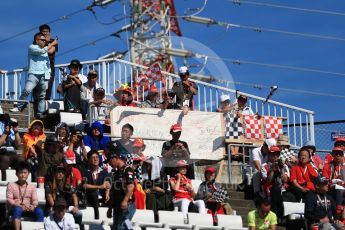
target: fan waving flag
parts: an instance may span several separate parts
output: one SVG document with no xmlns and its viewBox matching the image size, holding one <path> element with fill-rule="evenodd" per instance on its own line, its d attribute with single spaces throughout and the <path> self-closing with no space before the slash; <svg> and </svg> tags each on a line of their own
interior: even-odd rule
<svg viewBox="0 0 345 230">
<path fill-rule="evenodd" d="M 243 134 L 243 129 L 240 117 L 239 117 L 235 114 L 230 113 L 226 113 L 224 116 L 225 122 L 225 138 L 228 139 L 239 139 Z"/>
<path fill-rule="evenodd" d="M 136 80 L 137 84 L 138 85 L 142 86 L 146 86 L 154 84 L 154 82 L 159 81 L 161 81 L 162 77 L 161 68 L 159 64 L 157 62 L 152 65 L 144 72 L 139 74 Z"/>
<path fill-rule="evenodd" d="M 244 115 L 245 129 L 245 137 L 248 139 L 262 139 L 262 131 L 261 133 L 262 126 L 260 118 L 256 115 Z"/>
<path fill-rule="evenodd" d="M 282 122 L 281 118 L 274 117 L 270 116 L 265 116 L 264 118 L 265 128 L 266 138 L 276 138 L 276 139 L 281 135 L 283 134 L 282 126 Z"/>
</svg>

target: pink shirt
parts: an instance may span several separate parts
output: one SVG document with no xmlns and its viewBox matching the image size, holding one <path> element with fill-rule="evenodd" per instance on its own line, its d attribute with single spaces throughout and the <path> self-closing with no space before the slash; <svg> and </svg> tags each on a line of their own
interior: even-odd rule
<svg viewBox="0 0 345 230">
<path fill-rule="evenodd" d="M 26 205 L 32 205 L 37 206 L 38 202 L 37 193 L 35 185 L 28 183 L 24 184 L 23 186 L 19 186 L 16 182 L 10 182 L 7 186 L 6 196 L 7 202 L 10 208 L 11 207 L 22 203 Z"/>
</svg>

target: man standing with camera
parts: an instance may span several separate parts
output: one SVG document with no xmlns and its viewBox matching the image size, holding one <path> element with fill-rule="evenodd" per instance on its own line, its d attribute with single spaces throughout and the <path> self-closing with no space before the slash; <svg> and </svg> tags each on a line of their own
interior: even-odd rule
<svg viewBox="0 0 345 230">
<path fill-rule="evenodd" d="M 36 33 L 34 36 L 34 42 L 29 46 L 28 53 L 29 68 L 28 73 L 28 77 L 24 88 L 19 99 L 22 100 L 26 100 L 30 93 L 33 92 L 34 104 L 34 112 L 36 118 L 40 118 L 45 111 L 45 100 L 46 92 L 48 85 L 48 81 L 50 77 L 51 72 L 50 63 L 48 52 L 52 47 L 58 44 L 58 40 L 57 38 L 53 41 L 47 45 L 47 41 L 45 35 L 42 33 Z M 26 106 L 26 102 L 21 102 L 16 105 L 18 106 L 9 110 L 12 112 L 21 112 L 24 108 Z"/>
</svg>

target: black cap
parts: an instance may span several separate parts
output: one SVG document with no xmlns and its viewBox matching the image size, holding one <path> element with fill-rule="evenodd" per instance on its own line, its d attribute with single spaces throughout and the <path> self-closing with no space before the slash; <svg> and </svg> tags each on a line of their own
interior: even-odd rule
<svg viewBox="0 0 345 230">
<path fill-rule="evenodd" d="M 72 133 L 72 135 L 83 135 L 81 130 L 77 129 L 75 129 Z"/>
<path fill-rule="evenodd" d="M 64 171 L 66 171 L 66 168 L 62 165 L 57 165 L 55 169 L 55 172 Z"/>
<path fill-rule="evenodd" d="M 82 65 L 79 60 L 75 59 L 71 61 L 69 66 L 67 67 L 71 68 L 72 66 L 76 66 L 79 68 L 77 69 L 82 69 Z"/>
<path fill-rule="evenodd" d="M 315 185 L 328 184 L 328 179 L 327 178 L 322 176 L 319 176 L 314 179 L 314 183 Z"/>
<path fill-rule="evenodd" d="M 45 143 L 47 143 L 51 144 L 58 143 L 58 140 L 55 135 L 50 135 L 46 138 Z"/>
</svg>

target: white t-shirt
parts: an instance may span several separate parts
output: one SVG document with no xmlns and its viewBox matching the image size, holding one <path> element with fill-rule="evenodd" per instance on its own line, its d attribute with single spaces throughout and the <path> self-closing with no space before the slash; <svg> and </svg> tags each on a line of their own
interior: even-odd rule
<svg viewBox="0 0 345 230">
<path fill-rule="evenodd" d="M 261 147 L 258 147 L 253 149 L 251 154 L 250 155 L 250 163 L 253 168 L 256 169 L 254 162 L 255 161 L 259 161 L 260 165 L 261 165 L 267 162 L 267 156 L 263 157 L 263 156 L 261 152 Z"/>
<path fill-rule="evenodd" d="M 44 218 L 44 226 L 45 230 L 52 230 L 69 229 L 67 230 L 74 229 L 79 229 L 78 225 L 76 224 L 75 223 L 74 219 L 72 214 L 68 213 L 65 213 L 64 218 L 60 221 L 55 222 L 53 214 L 49 215 L 49 216 Z"/>
</svg>

